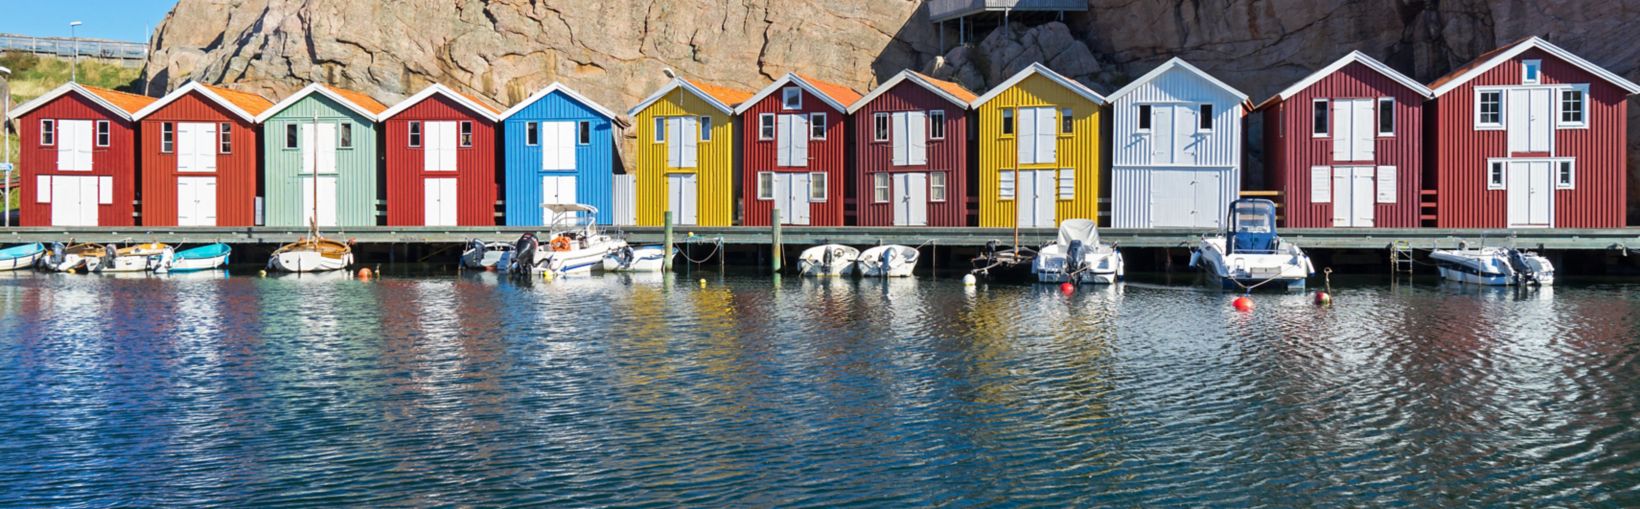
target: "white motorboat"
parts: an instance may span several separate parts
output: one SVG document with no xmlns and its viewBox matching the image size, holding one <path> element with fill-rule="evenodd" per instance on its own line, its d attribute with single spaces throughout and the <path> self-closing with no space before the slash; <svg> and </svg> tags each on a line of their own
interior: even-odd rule
<svg viewBox="0 0 1640 509">
<path fill-rule="evenodd" d="M 60 243 L 52 243 L 47 249 L 46 255 L 40 260 L 39 265 L 42 269 L 55 272 L 66 272 L 87 267 L 92 258 L 102 258 L 106 253 L 106 247 L 98 244 L 82 243 L 65 246 Z"/>
<path fill-rule="evenodd" d="M 271 255 L 267 267 L 274 270 L 293 273 L 324 272 L 345 269 L 353 263 L 354 259 L 350 246 L 342 242 L 321 237 L 314 235 L 282 246 Z"/>
<path fill-rule="evenodd" d="M 1067 219 L 1061 223 L 1056 241 L 1041 248 L 1032 263 L 1031 270 L 1039 282 L 1052 283 L 1062 283 L 1066 282 L 1114 284 L 1124 275 L 1124 262 L 1121 254 L 1113 245 L 1101 243 L 1095 223 L 1088 219 Z"/>
<path fill-rule="evenodd" d="M 461 263 L 466 268 L 476 270 L 493 270 L 506 271 L 511 262 L 515 246 L 505 242 L 486 242 L 476 239 L 472 239 L 462 254 Z"/>
<path fill-rule="evenodd" d="M 514 273 L 539 273 L 550 272 L 556 275 L 590 272 L 593 268 L 603 268 L 605 257 L 627 246 L 625 241 L 606 234 L 598 229 L 595 222 L 596 208 L 586 204 L 548 204 L 543 206 L 553 213 L 553 220 L 549 228 L 549 242 L 544 247 L 533 234 L 525 234 L 517 243 L 514 254 L 516 261 L 512 267 Z"/>
<path fill-rule="evenodd" d="M 606 255 L 603 260 L 602 270 L 612 272 L 659 272 L 664 270 L 666 253 L 663 247 L 651 245 L 641 246 L 632 246 L 628 245 L 615 250 Z"/>
<path fill-rule="evenodd" d="M 6 272 L 33 267 L 42 259 L 46 252 L 45 246 L 38 242 L 0 249 L 0 272 Z"/>
<path fill-rule="evenodd" d="M 98 258 L 86 258 L 86 264 L 87 270 L 103 273 L 122 273 L 147 272 L 157 268 L 163 255 L 172 248 L 168 245 L 156 242 L 136 245 L 117 249 L 112 244 L 105 246 L 105 255 Z"/>
<path fill-rule="evenodd" d="M 912 275 L 920 255 L 917 249 L 902 245 L 885 245 L 870 248 L 860 254 L 856 262 L 856 269 L 863 277 L 908 277 Z"/>
<path fill-rule="evenodd" d="M 1309 257 L 1298 246 L 1282 241 L 1276 233 L 1275 203 L 1262 199 L 1242 199 L 1231 203 L 1227 231 L 1221 235 L 1203 238 L 1199 246 L 1192 254 L 1190 265 L 1201 269 L 1227 289 L 1250 290 L 1268 286 L 1291 290 L 1303 289 L 1309 276 L 1313 275 L 1314 269 Z"/>
<path fill-rule="evenodd" d="M 860 255 L 860 251 L 853 247 L 837 244 L 825 244 L 806 249 L 799 256 L 798 265 L 800 274 L 806 276 L 846 276 L 852 272 Z"/>
<path fill-rule="evenodd" d="M 231 251 L 231 247 L 223 243 L 215 243 L 179 251 L 168 249 L 161 255 L 159 262 L 154 269 L 156 273 L 174 273 L 204 271 L 224 268 L 228 262 Z"/>
<path fill-rule="evenodd" d="M 1431 252 L 1429 257 L 1437 266 L 1442 278 L 1462 283 L 1495 286 L 1526 285 L 1553 285 L 1555 277 L 1555 268 L 1548 258 L 1536 253 L 1513 248 L 1495 247 L 1472 248 L 1461 244 L 1458 249 L 1451 250 L 1437 249 Z"/>
</svg>

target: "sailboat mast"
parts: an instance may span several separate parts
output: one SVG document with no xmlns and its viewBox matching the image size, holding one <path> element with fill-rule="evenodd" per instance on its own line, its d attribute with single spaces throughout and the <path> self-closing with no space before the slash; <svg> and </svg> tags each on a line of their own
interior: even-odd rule
<svg viewBox="0 0 1640 509">
<path fill-rule="evenodd" d="M 319 188 L 318 183 L 319 174 L 318 157 L 318 151 L 320 147 L 318 140 L 319 132 L 317 122 L 317 108 L 311 110 L 312 122 L 307 128 L 311 134 L 309 142 L 312 155 L 311 177 L 312 185 L 312 213 L 310 223 L 310 238 L 317 239 L 318 203 L 319 199 L 318 192 Z"/>
</svg>

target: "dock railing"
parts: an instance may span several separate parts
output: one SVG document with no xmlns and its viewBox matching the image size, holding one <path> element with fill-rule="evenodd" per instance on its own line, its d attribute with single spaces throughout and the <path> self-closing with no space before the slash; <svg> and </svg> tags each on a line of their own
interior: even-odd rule
<svg viewBox="0 0 1640 509">
<path fill-rule="evenodd" d="M 928 5 L 930 22 L 938 22 L 987 12 L 1064 11 L 1085 12 L 1089 6 L 1087 0 L 929 0 Z"/>
</svg>

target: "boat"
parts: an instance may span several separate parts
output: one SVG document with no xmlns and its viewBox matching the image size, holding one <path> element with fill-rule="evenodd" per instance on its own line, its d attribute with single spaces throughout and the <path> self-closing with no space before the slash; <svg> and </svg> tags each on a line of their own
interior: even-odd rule
<svg viewBox="0 0 1640 509">
<path fill-rule="evenodd" d="M 461 261 L 464 268 L 476 270 L 496 270 L 505 271 L 510 264 L 516 247 L 512 244 L 504 242 L 484 242 L 478 239 L 471 239 L 462 254 Z"/>
<path fill-rule="evenodd" d="M 178 251 L 168 249 L 160 258 L 159 262 L 155 268 L 155 273 L 177 273 L 203 271 L 223 268 L 227 265 L 231 251 L 231 247 L 223 243 L 215 243 Z"/>
<path fill-rule="evenodd" d="M 846 276 L 852 272 L 860 255 L 860 251 L 853 247 L 837 244 L 826 244 L 808 248 L 801 253 L 798 260 L 799 274 L 806 276 Z"/>
<path fill-rule="evenodd" d="M 1269 285 L 1290 290 L 1304 289 L 1308 276 L 1314 275 L 1314 268 L 1309 258 L 1300 247 L 1282 241 L 1276 231 L 1276 207 L 1273 202 L 1263 199 L 1240 199 L 1230 204 L 1226 231 L 1222 234 L 1204 238 L 1191 255 L 1190 265 L 1201 269 L 1227 289 L 1251 290 Z"/>
<path fill-rule="evenodd" d="M 920 255 L 917 249 L 902 245 L 885 245 L 870 248 L 860 254 L 856 262 L 858 272 L 865 277 L 908 277 L 912 275 Z"/>
<path fill-rule="evenodd" d="M 1060 225 L 1056 241 L 1041 248 L 1031 265 L 1031 271 L 1040 283 L 1082 283 L 1113 284 L 1123 277 L 1124 263 L 1121 253 L 1113 245 L 1101 243 L 1096 225 L 1091 219 L 1066 219 Z"/>
<path fill-rule="evenodd" d="M 354 259 L 351 249 L 346 243 L 321 237 L 315 234 L 284 245 L 277 249 L 270 257 L 268 264 L 269 269 L 292 273 L 323 272 L 345 269 L 353 263 Z"/>
<path fill-rule="evenodd" d="M 970 275 L 996 280 L 1011 279 L 1023 280 L 1032 266 L 1038 252 L 1031 247 L 1023 246 L 1003 247 L 997 240 L 989 240 L 971 262 L 972 268 Z"/>
<path fill-rule="evenodd" d="M 13 271 L 33 267 L 45 256 L 46 248 L 42 243 L 32 243 L 0 249 L 0 271 Z"/>
<path fill-rule="evenodd" d="M 163 243 L 151 242 L 119 248 L 112 244 L 105 246 L 104 256 L 96 258 L 87 258 L 87 270 L 99 273 L 128 273 L 147 272 L 153 270 L 159 265 L 160 258 L 172 247 Z"/>
<path fill-rule="evenodd" d="M 612 251 L 603 258 L 602 270 L 612 272 L 659 272 L 664 270 L 666 254 L 664 247 L 655 245 L 635 246 L 628 245 Z M 676 250 L 672 253 L 675 257 Z"/>
<path fill-rule="evenodd" d="M 57 272 L 65 272 L 85 268 L 89 263 L 94 264 L 99 263 L 106 251 L 105 246 L 98 244 L 82 243 L 65 246 L 61 243 L 54 243 L 49 246 L 46 254 L 39 263 L 39 267 L 45 270 Z M 93 262 L 93 258 L 99 259 Z"/>
<path fill-rule="evenodd" d="M 583 204 L 547 204 L 542 206 L 553 214 L 553 220 L 549 226 L 548 245 L 542 246 L 533 234 L 524 234 L 515 247 L 516 262 L 513 266 L 513 272 L 534 274 L 549 272 L 558 275 L 589 272 L 594 268 L 602 268 L 606 256 L 626 246 L 626 241 L 608 235 L 597 228 L 595 220 L 597 208 Z"/>
<path fill-rule="evenodd" d="M 1514 248 L 1496 247 L 1471 247 L 1461 243 L 1459 248 L 1454 250 L 1438 249 L 1432 251 L 1429 257 L 1437 266 L 1441 276 L 1445 279 L 1462 283 L 1495 286 L 1553 285 L 1555 277 L 1555 268 L 1547 258 L 1539 254 Z"/>
</svg>

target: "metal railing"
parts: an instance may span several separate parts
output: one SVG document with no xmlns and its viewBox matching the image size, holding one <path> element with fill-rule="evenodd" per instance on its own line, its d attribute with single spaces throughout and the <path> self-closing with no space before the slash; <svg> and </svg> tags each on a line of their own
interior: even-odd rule
<svg viewBox="0 0 1640 509">
<path fill-rule="evenodd" d="M 929 20 L 936 22 L 986 12 L 1014 11 L 1018 12 L 1031 11 L 1086 11 L 1089 7 L 1087 0 L 928 0 Z"/>
<path fill-rule="evenodd" d="M 49 54 L 61 57 L 72 57 L 76 50 L 76 41 L 70 38 L 52 37 L 37 37 L 9 34 L 0 34 L 0 51 L 17 51 L 41 54 Z M 147 58 L 147 45 L 143 43 L 82 38 L 77 41 L 78 54 L 82 57 L 127 60 L 143 60 Z"/>
</svg>

